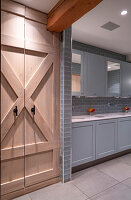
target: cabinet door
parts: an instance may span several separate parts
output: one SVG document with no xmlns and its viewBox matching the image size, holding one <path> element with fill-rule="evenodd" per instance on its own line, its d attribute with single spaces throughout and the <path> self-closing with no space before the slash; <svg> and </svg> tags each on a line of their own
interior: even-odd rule
<svg viewBox="0 0 131 200">
<path fill-rule="evenodd" d="M 122 118 L 118 119 L 118 151 L 122 151 L 124 150 L 131 149 L 131 117 L 127 118 Z"/>
<path fill-rule="evenodd" d="M 84 94 L 83 83 L 84 79 L 83 81 L 83 66 L 84 52 L 79 50 L 73 49 L 72 50 L 72 95 L 75 96 L 80 96 Z"/>
<path fill-rule="evenodd" d="M 84 58 L 84 86 L 85 94 L 88 96 L 106 96 L 106 61 L 105 57 L 89 53 L 85 53 Z"/>
<path fill-rule="evenodd" d="M 121 77 L 120 79 L 121 71 L 121 62 L 122 61 L 111 58 L 108 58 L 107 56 L 106 60 L 106 64 L 107 76 L 107 90 L 106 88 L 107 93 L 107 97 L 117 97 L 121 96 L 121 79 L 120 81 Z"/>
<path fill-rule="evenodd" d="M 115 120 L 107 120 L 97 121 L 96 124 L 96 159 L 98 159 L 115 153 L 116 152 L 117 142 L 117 120 L 113 119 Z"/>
<path fill-rule="evenodd" d="M 95 156 L 95 140 L 94 142 L 95 138 L 94 135 L 95 135 L 94 131 L 94 127 L 93 123 L 88 123 L 88 121 L 85 125 L 85 122 L 83 125 L 80 123 L 73 124 L 72 135 L 72 167 L 77 166 L 91 161 L 94 160 Z"/>
<path fill-rule="evenodd" d="M 123 62 L 122 61 L 121 70 L 121 92 L 123 97 L 131 97 L 131 63 Z"/>
</svg>

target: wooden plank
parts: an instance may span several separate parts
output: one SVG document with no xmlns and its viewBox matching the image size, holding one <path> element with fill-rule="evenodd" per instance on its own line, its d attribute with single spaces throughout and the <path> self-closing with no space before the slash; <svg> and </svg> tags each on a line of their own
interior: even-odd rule
<svg viewBox="0 0 131 200">
<path fill-rule="evenodd" d="M 1 11 L 1 27 L 2 43 L 4 45 L 9 45 L 11 46 L 24 48 L 24 17 L 15 15 L 11 13 L 3 11 Z"/>
<path fill-rule="evenodd" d="M 46 142 L 42 143 L 44 142 L 32 144 L 26 145 L 25 150 L 25 155 L 29 155 L 38 153 L 51 150 L 59 147 L 60 145 L 59 146 L 59 141 L 53 142 L 55 141 L 51 142 Z"/>
<path fill-rule="evenodd" d="M 1 160 L 11 159 L 16 158 L 23 156 L 24 156 L 24 146 L 20 146 L 20 147 L 9 148 L 5 149 L 1 149 Z"/>
<path fill-rule="evenodd" d="M 1 44 L 4 45 L 15 47 L 22 48 L 24 48 L 24 40 L 15 38 L 16 37 L 12 37 L 7 35 L 1 34 Z"/>
<path fill-rule="evenodd" d="M 49 170 L 34 174 L 33 174 L 29 176 L 25 176 L 25 181 L 26 187 L 32 185 L 32 183 L 36 184 L 45 180 L 47 180 L 51 178 L 54 178 L 60 175 L 60 172 L 58 168 L 56 169 L 58 170 L 49 169 Z"/>
<path fill-rule="evenodd" d="M 26 40 L 25 41 L 25 48 L 26 50 L 30 50 L 39 52 L 48 53 L 54 53 L 58 50 L 57 49 L 56 47 L 52 47 L 52 45 L 45 45 L 44 43 L 44 45 L 40 43 L 30 41 Z"/>
<path fill-rule="evenodd" d="M 61 32 L 68 27 L 73 23 L 79 19 L 85 14 L 91 10 L 99 4 L 102 0 L 66 0 L 60 0 L 53 9 L 49 12 L 48 16 L 48 20 L 47 29 L 50 31 Z"/>
<path fill-rule="evenodd" d="M 14 187 L 16 191 L 21 189 L 24 188 L 24 177 L 13 181 L 12 181 L 2 184 L 1 185 L 1 195 L 7 194 L 13 192 L 14 191 Z"/>
<path fill-rule="evenodd" d="M 18 3 L 14 2 L 10 0 L 2 0 L 1 3 L 1 10 L 11 12 L 9 13 L 13 13 L 21 16 L 25 16 L 25 6 Z"/>
<path fill-rule="evenodd" d="M 37 184 L 35 184 L 25 188 L 26 189 L 23 189 L 13 192 L 10 193 L 5 195 L 2 195 L 1 200 L 7 200 L 14 199 L 16 197 L 26 194 L 31 192 L 42 188 L 56 183 L 60 182 L 60 177 L 55 177 L 57 178 L 53 178 L 46 181 L 41 182 Z"/>
<path fill-rule="evenodd" d="M 3 161 L 1 163 L 2 174 L 1 175 L 1 183 L 3 187 L 3 189 L 2 194 L 5 190 L 5 193 L 11 192 L 7 190 L 10 188 L 10 190 L 15 191 L 16 189 L 17 188 L 13 187 L 15 183 L 15 181 L 18 181 L 22 179 L 24 180 L 24 158 L 22 157 L 18 157 L 20 158 L 11 159 Z M 24 183 L 23 180 L 19 186 L 19 190 L 20 188 L 21 186 L 21 189 L 24 188 Z"/>
<path fill-rule="evenodd" d="M 30 8 L 28 7 L 26 7 L 25 14 L 25 18 L 38 22 L 39 22 L 46 25 L 47 23 L 47 14 L 44 13 Z"/>
<path fill-rule="evenodd" d="M 36 42 L 32 42 L 27 40 L 25 40 L 25 50 L 29 50 L 34 51 L 46 53 L 55 53 L 59 47 L 59 43 L 57 39 L 56 41 L 56 35 L 54 38 L 54 47 L 51 46 L 53 45 L 44 45 Z M 7 35 L 3 35 L 2 33 L 1 38 L 1 44 L 3 45 L 15 47 L 24 49 L 24 40 L 21 40 Z"/>
</svg>

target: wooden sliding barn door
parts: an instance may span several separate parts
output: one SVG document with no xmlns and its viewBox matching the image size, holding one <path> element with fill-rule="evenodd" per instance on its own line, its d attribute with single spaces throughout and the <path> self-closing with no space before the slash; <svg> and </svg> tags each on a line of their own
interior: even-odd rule
<svg viewBox="0 0 131 200">
<path fill-rule="evenodd" d="M 1 149 L 2 147 L 1 154 L 1 184 L 2 182 L 1 191 L 2 195 L 17 190 L 24 188 L 24 131 L 25 127 L 24 122 L 24 18 L 8 13 L 2 11 L 2 41 L 1 64 Z"/>
<path fill-rule="evenodd" d="M 25 48 L 26 46 L 25 55 L 25 106 L 26 110 L 25 133 L 25 186 L 29 186 L 33 184 L 57 177 L 60 175 L 60 171 L 59 154 L 60 150 L 59 131 L 59 50 L 59 39 L 58 34 L 54 34 L 46 30 L 46 25 L 41 24 L 30 20 L 25 20 Z"/>
<path fill-rule="evenodd" d="M 2 53 L 1 88 L 1 107 L 2 111 L 1 120 L 1 128 L 2 166 L 2 188 L 2 198 L 6 199 L 8 193 L 8 199 L 11 199 L 10 194 L 15 195 L 19 190 L 22 194 L 30 188 L 35 188 L 34 185 L 38 188 L 40 183 L 41 187 L 45 185 L 59 180 L 60 172 L 60 123 L 60 82 L 59 59 L 59 34 L 47 31 L 46 27 L 43 23 L 42 17 L 47 17 L 46 15 L 20 5 L 20 9 L 16 9 L 17 13 L 13 15 L 9 12 L 2 11 Z M 6 5 L 4 9 L 9 8 Z M 21 16 L 17 15 L 19 11 Z"/>
</svg>

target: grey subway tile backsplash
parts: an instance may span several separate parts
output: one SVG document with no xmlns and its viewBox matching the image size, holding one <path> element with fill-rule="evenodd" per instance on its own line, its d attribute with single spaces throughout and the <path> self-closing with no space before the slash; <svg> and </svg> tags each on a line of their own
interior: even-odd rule
<svg viewBox="0 0 131 200">
<path fill-rule="evenodd" d="M 73 96 L 72 99 L 72 115 L 74 116 L 90 114 L 88 113 L 88 109 L 91 107 L 93 107 L 95 109 L 95 113 L 98 114 L 107 113 L 111 113 L 122 112 L 124 107 L 125 106 L 129 106 L 131 109 L 131 98 L 124 98 L 106 97 L 85 97 L 83 96 L 79 97 Z"/>
</svg>

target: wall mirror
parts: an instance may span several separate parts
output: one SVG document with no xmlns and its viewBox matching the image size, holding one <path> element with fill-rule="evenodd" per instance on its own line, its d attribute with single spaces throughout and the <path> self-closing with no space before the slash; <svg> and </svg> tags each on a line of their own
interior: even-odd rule
<svg viewBox="0 0 131 200">
<path fill-rule="evenodd" d="M 110 97 L 119 97 L 121 95 L 120 92 L 121 91 L 120 86 L 120 63 L 115 62 L 107 61 L 107 96 Z"/>
<path fill-rule="evenodd" d="M 82 57 L 82 52 L 76 50 L 72 50 L 72 95 L 79 95 L 79 97 L 82 93 L 82 61 L 83 55 Z"/>
</svg>

